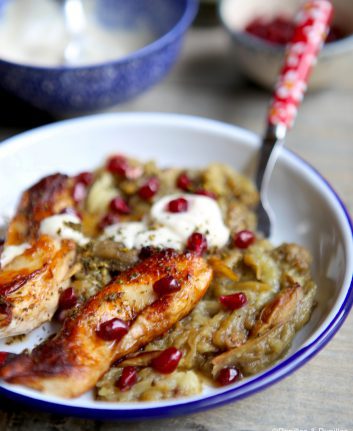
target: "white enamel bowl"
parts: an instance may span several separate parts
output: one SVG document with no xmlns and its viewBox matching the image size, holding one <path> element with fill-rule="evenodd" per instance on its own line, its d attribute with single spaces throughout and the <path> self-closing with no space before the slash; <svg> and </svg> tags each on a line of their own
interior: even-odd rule
<svg viewBox="0 0 353 431">
<path fill-rule="evenodd" d="M 342 203 L 330 186 L 312 167 L 288 150 L 282 151 L 271 180 L 269 199 L 277 217 L 272 239 L 275 244 L 294 241 L 309 248 L 314 258 L 313 275 L 319 287 L 317 298 L 318 304 L 310 321 L 296 337 L 289 353 L 271 368 L 260 374 L 227 387 L 207 390 L 201 395 L 183 399 L 140 403 L 110 403 L 94 401 L 91 394 L 71 401 L 45 395 L 22 387 L 0 383 L 0 393 L 20 401 L 24 401 L 36 407 L 65 414 L 101 419 L 165 417 L 198 411 L 242 398 L 262 389 L 287 375 L 303 364 L 323 347 L 340 327 L 352 305 L 353 244 L 351 220 Z M 96 167 L 111 152 L 123 152 L 141 159 L 156 159 L 161 166 L 203 166 L 213 161 L 227 162 L 242 172 L 248 173 L 254 161 L 260 140 L 256 135 L 236 127 L 205 119 L 164 114 L 109 114 L 66 121 L 37 129 L 17 136 L 0 145 L 0 213 L 7 213 L 12 211 L 22 190 L 44 175 L 57 171 L 73 174 L 79 171 Z M 4 343 L 0 343 L 0 350 L 10 350 L 16 352 L 33 345 L 43 333 L 41 328 L 21 342 L 8 346 Z"/>
</svg>

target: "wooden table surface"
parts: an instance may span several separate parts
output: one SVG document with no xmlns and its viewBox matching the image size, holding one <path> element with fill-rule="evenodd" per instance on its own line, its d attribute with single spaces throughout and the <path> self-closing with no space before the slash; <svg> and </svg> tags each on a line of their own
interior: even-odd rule
<svg viewBox="0 0 353 431">
<path fill-rule="evenodd" d="M 142 430 L 207 431 L 250 430 L 269 431 L 273 429 L 294 430 L 353 430 L 353 317 L 352 312 L 341 329 L 331 342 L 317 356 L 291 376 L 262 392 L 241 401 L 207 412 L 168 420 L 130 423 L 93 421 L 62 417 L 35 411 L 13 402 L 0 398 L 0 431 L 28 430 L 35 431 L 82 431 Z M 267 92 L 247 82 L 239 73 L 230 56 L 228 39 L 220 28 L 203 29 L 195 28 L 188 35 L 180 61 L 166 80 L 140 97 L 110 111 L 164 111 L 203 116 L 239 125 L 260 133 L 263 127 L 269 96 Z M 314 165 L 334 186 L 352 213 L 353 204 L 353 77 L 338 77 L 335 88 L 307 95 L 295 127 L 288 137 L 287 145 Z M 0 113 L 0 139 L 45 122 L 51 121 L 50 117 L 27 108 L 2 94 Z"/>
</svg>

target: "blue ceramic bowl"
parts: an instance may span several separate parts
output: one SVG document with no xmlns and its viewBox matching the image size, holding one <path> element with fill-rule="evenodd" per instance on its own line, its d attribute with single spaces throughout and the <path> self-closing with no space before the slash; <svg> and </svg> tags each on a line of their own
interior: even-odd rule
<svg viewBox="0 0 353 431">
<path fill-rule="evenodd" d="M 0 59 L 0 87 L 39 108 L 55 114 L 66 115 L 91 111 L 109 107 L 124 101 L 140 93 L 155 84 L 165 76 L 178 57 L 185 32 L 191 24 L 197 12 L 197 0 L 97 0 L 95 12 L 102 25 L 126 27 L 131 29 L 143 20 L 155 36 L 155 40 L 151 43 L 125 57 L 112 61 L 81 67 L 41 67 L 14 63 Z M 0 0 L 0 21 L 2 11 L 7 2 L 12 0 Z"/>
</svg>

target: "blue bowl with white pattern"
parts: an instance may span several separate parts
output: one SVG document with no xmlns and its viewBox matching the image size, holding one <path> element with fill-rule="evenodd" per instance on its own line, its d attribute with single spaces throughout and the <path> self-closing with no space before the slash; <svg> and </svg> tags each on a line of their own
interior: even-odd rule
<svg viewBox="0 0 353 431">
<path fill-rule="evenodd" d="M 197 12 L 198 4 L 196 0 L 95 0 L 95 17 L 102 26 L 112 26 L 131 29 L 143 22 L 153 34 L 155 38 L 151 43 L 124 57 L 116 60 L 85 66 L 75 66 L 45 67 L 11 62 L 0 58 L 0 87 L 40 109 L 59 115 L 69 115 L 103 109 L 127 100 L 137 95 L 158 82 L 165 76 L 178 58 L 185 33 L 191 24 Z M 0 0 L 0 24 L 7 2 L 13 0 Z"/>
</svg>

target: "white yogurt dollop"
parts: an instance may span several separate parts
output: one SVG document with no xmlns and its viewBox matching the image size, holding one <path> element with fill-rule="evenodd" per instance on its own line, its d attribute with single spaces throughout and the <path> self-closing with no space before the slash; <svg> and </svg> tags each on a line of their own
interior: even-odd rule
<svg viewBox="0 0 353 431">
<path fill-rule="evenodd" d="M 0 24 L 0 58 L 20 63 L 44 66 L 57 66 L 64 63 L 64 51 L 71 39 L 65 24 L 62 2 L 51 0 L 13 0 L 4 3 Z M 85 24 L 80 36 L 80 53 L 74 65 L 89 65 L 117 59 L 139 49 L 153 41 L 155 37 L 146 22 L 142 22 L 134 28 L 126 28 L 110 25 L 103 25 L 96 16 L 97 3 L 92 0 L 85 0 L 83 4 L 85 15 Z"/>
<path fill-rule="evenodd" d="M 141 248 L 145 246 L 151 246 L 159 248 L 173 248 L 179 250 L 182 248 L 182 242 L 178 236 L 166 227 L 160 227 L 153 229 L 148 227 L 147 223 L 143 222 L 125 222 L 123 223 L 119 223 L 109 226 L 105 229 L 102 237 L 106 239 L 109 238 L 116 242 L 122 243 L 125 247 L 130 249 L 135 248 Z"/>
<path fill-rule="evenodd" d="M 58 214 L 46 218 L 41 222 L 39 231 L 41 234 L 50 236 L 55 238 L 62 239 L 70 239 L 74 241 L 80 245 L 84 245 L 88 243 L 89 239 L 84 236 L 80 231 L 69 225 L 71 223 L 80 227 L 81 221 L 77 216 L 69 214 Z"/>
<path fill-rule="evenodd" d="M 209 247 L 214 247 L 221 248 L 226 244 L 229 238 L 229 230 L 224 224 L 221 211 L 217 202 L 213 199 L 206 196 L 186 194 L 178 194 L 170 196 L 166 196 L 162 198 L 153 205 L 151 209 L 151 217 L 153 221 L 166 227 L 176 234 L 185 245 L 189 236 L 194 232 L 202 233 L 206 236 Z M 168 202 L 178 198 L 182 198 L 186 199 L 188 203 L 188 207 L 187 211 L 178 213 L 172 213 L 167 210 Z"/>
<path fill-rule="evenodd" d="M 104 238 L 110 238 L 117 242 L 121 242 L 126 248 L 140 248 L 144 246 L 151 246 L 163 248 L 173 248 L 179 250 L 183 249 L 189 236 L 196 231 L 206 236 L 209 247 L 221 248 L 226 244 L 229 238 L 229 230 L 224 224 L 220 207 L 214 199 L 205 196 L 186 194 L 177 194 L 166 196 L 155 202 L 151 209 L 148 222 L 135 222 L 117 223 L 106 228 L 102 236 Z M 169 212 L 167 207 L 169 202 L 178 198 L 183 198 L 187 200 L 188 204 L 188 208 L 186 212 L 173 213 Z M 148 226 L 158 226 L 154 228 Z"/>
<path fill-rule="evenodd" d="M 147 226 L 142 222 L 127 222 L 123 223 L 119 223 L 111 225 L 105 228 L 104 232 L 103 237 L 111 239 L 116 242 L 122 243 L 125 247 L 130 249 L 135 247 L 136 237 L 147 229 Z"/>
<path fill-rule="evenodd" d="M 70 239 L 82 246 L 88 243 L 89 239 L 84 236 L 80 231 L 69 225 L 70 224 L 77 225 L 78 229 L 81 224 L 81 220 L 77 216 L 69 214 L 60 214 L 48 217 L 42 220 L 39 230 L 39 234 L 47 235 L 54 238 L 61 239 Z M 32 246 L 28 243 L 24 243 L 19 245 L 8 245 L 4 247 L 0 260 L 0 266 L 3 267 L 12 261 L 26 250 Z"/>
</svg>

